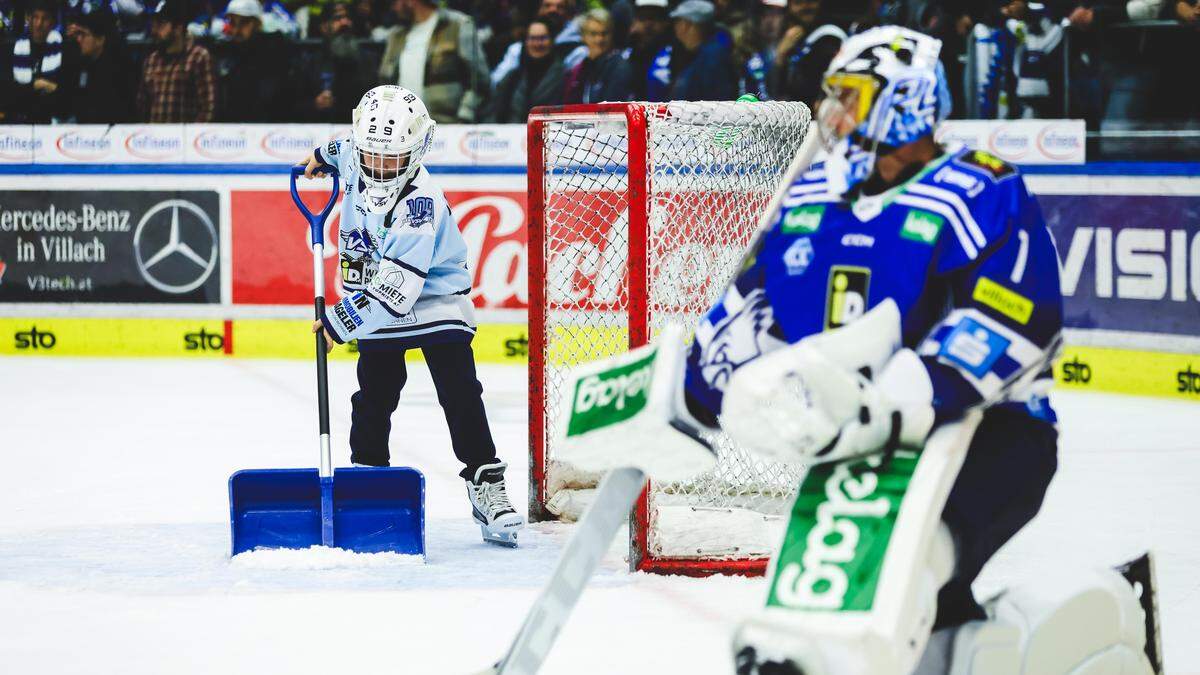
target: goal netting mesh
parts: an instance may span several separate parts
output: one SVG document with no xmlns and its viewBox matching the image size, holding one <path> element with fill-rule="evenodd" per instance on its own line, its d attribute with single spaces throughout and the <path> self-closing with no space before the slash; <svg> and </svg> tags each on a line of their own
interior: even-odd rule
<svg viewBox="0 0 1200 675">
<path fill-rule="evenodd" d="M 532 415 L 531 512 L 575 518 L 586 505 L 598 479 L 555 459 L 553 441 L 564 374 L 571 366 L 624 351 L 653 337 L 670 322 L 692 330 L 732 277 L 761 215 L 802 141 L 809 122 L 809 109 L 801 103 L 679 103 L 606 104 L 534 111 L 530 132 L 531 254 L 531 345 L 531 404 L 541 411 Z M 718 436 L 719 462 L 715 469 L 683 483 L 652 483 L 637 517 L 633 556 L 643 569 L 653 569 L 655 560 L 716 564 L 710 571 L 721 571 L 721 561 L 762 559 L 776 544 L 775 529 L 800 477 L 798 469 L 763 461 Z"/>
</svg>

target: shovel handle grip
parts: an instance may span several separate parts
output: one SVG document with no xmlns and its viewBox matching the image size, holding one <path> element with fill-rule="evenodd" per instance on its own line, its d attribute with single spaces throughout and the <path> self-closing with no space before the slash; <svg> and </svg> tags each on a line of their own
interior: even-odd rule
<svg viewBox="0 0 1200 675">
<path fill-rule="evenodd" d="M 299 165 L 291 166 L 291 181 L 290 188 L 293 201 L 309 223 L 311 240 L 313 244 L 324 244 L 323 236 L 324 224 L 333 208 L 339 194 L 340 187 L 337 168 L 327 164 L 322 164 L 316 170 L 328 174 L 332 179 L 332 188 L 327 203 L 321 211 L 314 214 L 307 206 L 300 197 L 297 188 L 297 178 L 304 175 L 306 167 Z"/>
</svg>

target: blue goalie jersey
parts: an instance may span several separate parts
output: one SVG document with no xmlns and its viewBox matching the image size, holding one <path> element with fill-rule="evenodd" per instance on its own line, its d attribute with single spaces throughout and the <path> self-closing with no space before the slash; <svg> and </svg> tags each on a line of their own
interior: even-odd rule
<svg viewBox="0 0 1200 675">
<path fill-rule="evenodd" d="M 1037 203 L 1014 168 L 985 152 L 958 150 L 940 156 L 907 181 L 883 193 L 849 202 L 829 192 L 822 164 L 815 165 L 790 186 L 776 223 L 757 240 L 719 302 L 701 320 L 690 352 L 685 384 L 692 408 L 702 422 L 715 427 L 726 385 L 735 369 L 765 353 L 805 337 L 845 325 L 890 296 L 901 311 L 903 345 L 917 351 L 930 374 L 938 422 L 955 418 L 974 405 L 1016 406 L 1038 418 L 1055 421 L 1046 396 L 1051 383 L 1050 364 L 1060 342 L 1062 307 L 1057 253 Z"/>
</svg>

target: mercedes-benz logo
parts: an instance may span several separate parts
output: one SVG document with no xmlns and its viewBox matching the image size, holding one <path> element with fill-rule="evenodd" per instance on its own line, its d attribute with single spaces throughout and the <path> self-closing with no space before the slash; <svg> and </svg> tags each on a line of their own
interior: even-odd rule
<svg viewBox="0 0 1200 675">
<path fill-rule="evenodd" d="M 200 207 L 186 200 L 174 199 L 161 202 L 147 211 L 138 223 L 134 236 L 135 261 L 143 278 L 155 288 L 167 293 L 178 294 L 186 293 L 200 287 L 208 278 L 217 266 L 218 238 L 217 231 L 210 218 Z"/>
</svg>

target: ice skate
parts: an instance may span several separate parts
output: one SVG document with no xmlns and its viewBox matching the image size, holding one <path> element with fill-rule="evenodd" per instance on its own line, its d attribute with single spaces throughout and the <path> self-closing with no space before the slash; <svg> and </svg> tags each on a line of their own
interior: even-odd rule
<svg viewBox="0 0 1200 675">
<path fill-rule="evenodd" d="M 497 462 L 478 468 L 473 479 L 467 481 L 468 495 L 472 505 L 472 513 L 475 520 L 479 523 L 483 540 L 488 543 L 509 547 L 517 547 L 517 534 L 525 524 L 525 518 L 516 511 L 511 504 L 507 495 L 504 474 L 507 464 L 503 462 Z"/>
</svg>

